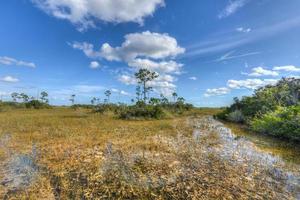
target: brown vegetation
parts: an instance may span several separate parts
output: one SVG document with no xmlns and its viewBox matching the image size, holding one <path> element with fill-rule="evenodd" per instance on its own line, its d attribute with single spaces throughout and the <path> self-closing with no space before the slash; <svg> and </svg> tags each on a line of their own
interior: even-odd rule
<svg viewBox="0 0 300 200">
<path fill-rule="evenodd" d="M 221 148 L 221 141 L 218 134 L 209 130 L 206 126 L 196 127 L 202 133 L 200 141 L 193 134 L 196 118 L 182 117 L 160 120 L 134 121 L 119 120 L 111 116 L 92 113 L 88 110 L 82 109 L 55 108 L 48 110 L 17 110 L 0 113 L 0 165 L 1 169 L 0 180 L 4 180 L 0 186 L 0 196 L 15 199 L 250 199 L 273 199 L 292 198 L 280 182 L 271 181 L 264 170 L 259 170 L 249 176 L 247 165 L 233 163 L 210 150 Z M 27 168 L 34 169 L 34 181 L 22 188 L 12 184 L 6 172 L 11 170 L 9 165 L 12 159 L 25 154 L 31 161 L 25 161 Z M 193 114 L 198 116 L 202 113 L 213 111 L 202 110 Z"/>
</svg>

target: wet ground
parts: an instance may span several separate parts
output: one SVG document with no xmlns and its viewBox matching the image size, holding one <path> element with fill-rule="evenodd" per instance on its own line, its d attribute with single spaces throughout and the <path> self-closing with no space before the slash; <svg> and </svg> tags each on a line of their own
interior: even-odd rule
<svg viewBox="0 0 300 200">
<path fill-rule="evenodd" d="M 117 145 L 108 142 L 105 148 L 93 148 L 93 152 L 101 153 L 101 158 L 96 164 L 96 171 L 74 171 L 58 176 L 54 174 L 44 179 L 50 181 L 51 187 L 47 199 L 63 199 L 67 195 L 75 199 L 85 196 L 86 200 L 105 196 L 110 200 L 119 191 L 121 196 L 117 197 L 123 199 L 229 199 L 300 199 L 300 164 L 291 160 L 283 159 L 283 154 L 276 154 L 276 148 L 272 151 L 271 145 L 266 145 L 268 140 L 264 140 L 265 145 L 263 146 L 246 133 L 239 134 L 238 129 L 229 129 L 222 123 L 211 117 L 207 116 L 198 118 L 187 118 L 186 123 L 195 130 L 191 133 L 179 131 L 176 136 L 168 136 L 161 133 L 148 138 L 150 146 L 155 146 L 154 150 L 145 150 L 139 151 L 135 149 L 131 151 L 125 151 Z M 33 144 L 31 152 L 26 154 L 9 151 L 7 145 L 12 139 L 8 132 L 0 138 L 0 147 L 8 159 L 0 163 L 1 170 L 0 183 L 2 196 L 7 197 L 12 196 L 19 191 L 25 191 L 37 182 L 39 178 L 49 173 L 46 166 L 41 167 L 39 160 L 39 152 Z M 96 159 L 95 154 L 88 154 L 87 149 L 76 149 L 87 156 L 83 162 L 89 162 Z M 297 152 L 291 153 L 288 155 L 297 155 Z M 77 195 L 76 191 L 80 191 Z"/>
<path fill-rule="evenodd" d="M 279 157 L 287 163 L 295 164 L 300 165 L 300 144 L 295 142 L 289 141 L 285 139 L 283 139 L 272 137 L 268 135 L 261 134 L 253 132 L 247 129 L 247 127 L 243 125 L 234 123 L 224 122 L 226 127 L 230 128 L 234 133 L 237 137 L 245 138 L 253 143 L 261 150 L 269 153 L 275 156 Z"/>
<path fill-rule="evenodd" d="M 247 133 L 244 129 L 242 133 L 238 132 L 234 132 L 222 123 L 210 117 L 206 117 L 199 119 L 195 119 L 191 122 L 194 124 L 195 128 L 193 135 L 194 139 L 198 140 L 202 137 L 215 131 L 220 137 L 221 143 L 223 145 L 211 149 L 212 152 L 231 162 L 248 166 L 249 173 L 249 177 L 254 173 L 256 169 L 264 170 L 268 171 L 270 176 L 269 179 L 274 179 L 280 182 L 284 182 L 285 188 L 288 191 L 293 194 L 296 199 L 300 199 L 300 166 L 298 162 L 299 157 L 296 158 L 299 153 L 296 148 L 287 147 L 288 154 L 291 156 L 295 156 L 295 158 L 284 159 L 282 149 L 282 142 L 275 139 L 271 139 L 265 136 L 252 135 L 254 133 Z M 234 130 L 243 130 L 237 128 Z M 280 153 L 276 154 L 279 150 L 280 148 Z M 260 141 L 265 138 L 267 140 Z"/>
</svg>

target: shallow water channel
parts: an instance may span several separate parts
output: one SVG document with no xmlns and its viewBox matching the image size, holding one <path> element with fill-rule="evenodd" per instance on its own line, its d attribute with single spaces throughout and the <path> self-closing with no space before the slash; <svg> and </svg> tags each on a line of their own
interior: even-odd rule
<svg viewBox="0 0 300 200">
<path fill-rule="evenodd" d="M 284 182 L 286 190 L 291 192 L 296 199 L 300 199 L 300 148 L 295 144 L 290 144 L 285 141 L 281 141 L 267 136 L 263 136 L 245 131 L 243 128 L 233 124 L 224 124 L 210 117 L 204 117 L 195 121 L 195 129 L 192 137 L 196 140 L 201 140 L 201 136 L 206 134 L 205 132 L 211 133 L 214 132 L 218 134 L 221 142 L 220 146 L 211 150 L 214 153 L 231 162 L 248 166 L 249 174 L 251 174 L 256 170 L 263 170 L 268 172 L 270 179 L 274 179 L 280 182 Z"/>
<path fill-rule="evenodd" d="M 273 156 L 277 156 L 279 157 L 287 163 L 290 164 L 300 165 L 300 144 L 298 143 L 289 142 L 285 140 L 279 139 L 266 135 L 264 135 L 252 132 L 248 130 L 244 127 L 238 124 L 224 122 L 224 125 L 232 130 L 237 137 L 245 138 L 246 139 L 254 143 L 259 150 L 264 151 L 273 155 Z"/>
</svg>

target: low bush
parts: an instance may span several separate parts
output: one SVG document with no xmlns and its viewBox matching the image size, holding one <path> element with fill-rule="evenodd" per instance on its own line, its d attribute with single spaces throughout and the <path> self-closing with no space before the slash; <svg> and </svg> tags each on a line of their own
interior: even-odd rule
<svg viewBox="0 0 300 200">
<path fill-rule="evenodd" d="M 174 103 L 162 104 L 158 105 L 160 106 L 164 109 L 172 113 L 177 114 L 182 114 L 187 111 L 189 111 L 193 109 L 193 105 L 191 104 L 189 104 L 181 102 L 176 102 Z"/>
<path fill-rule="evenodd" d="M 119 118 L 124 119 L 160 119 L 166 116 L 166 114 L 162 108 L 161 106 L 157 105 L 156 106 L 150 105 L 144 105 L 142 106 L 136 105 L 132 106 L 130 106 L 123 110 L 119 113 Z"/>
<path fill-rule="evenodd" d="M 225 108 L 218 113 L 214 115 L 215 120 L 216 119 L 223 120 L 229 120 L 227 119 L 229 112 L 230 114 L 230 109 L 227 107 Z"/>
<path fill-rule="evenodd" d="M 108 104 L 102 103 L 104 104 L 99 104 L 93 107 L 94 111 L 94 112 L 102 114 L 109 113 L 109 112 L 114 113 L 117 115 L 128 106 L 121 104 Z"/>
<path fill-rule="evenodd" d="M 240 110 L 236 110 L 232 112 L 227 115 L 227 119 L 232 122 L 239 123 L 243 123 L 245 120 L 245 118 L 243 114 Z"/>
<path fill-rule="evenodd" d="M 42 102 L 38 100 L 32 100 L 30 101 L 25 103 L 25 107 L 31 109 L 31 108 L 35 109 L 39 109 L 50 108 L 52 107 L 48 104 Z"/>
<path fill-rule="evenodd" d="M 71 106 L 71 108 L 76 109 L 82 108 L 87 109 L 92 109 L 96 107 L 94 105 L 84 104 L 75 104 Z"/>
<path fill-rule="evenodd" d="M 19 103 L 20 102 L 0 102 L 0 110 L 5 111 L 5 110 L 18 109 L 26 109 L 24 108 L 31 109 L 37 109 L 50 108 L 52 107 L 48 104 L 37 100 L 31 100 L 31 101 Z"/>
<path fill-rule="evenodd" d="M 193 107 L 191 104 L 179 103 L 157 104 L 146 104 L 142 101 L 138 101 L 135 105 L 117 104 L 100 104 L 96 106 L 94 106 L 94 112 L 102 114 L 112 113 L 116 115 L 118 118 L 123 119 L 159 119 L 167 117 L 170 117 L 174 115 L 181 115 L 193 109 Z"/>
<path fill-rule="evenodd" d="M 285 138 L 293 140 L 297 140 L 300 141 L 300 105 L 296 106 L 286 107 L 279 107 L 274 111 L 263 115 L 262 117 L 258 118 L 254 118 L 251 122 L 251 129 L 257 132 L 272 135 L 278 137 Z"/>
<path fill-rule="evenodd" d="M 16 109 L 25 108 L 25 104 L 24 103 L 10 102 L 0 102 L 0 106 L 1 110 L 14 109 Z"/>
</svg>

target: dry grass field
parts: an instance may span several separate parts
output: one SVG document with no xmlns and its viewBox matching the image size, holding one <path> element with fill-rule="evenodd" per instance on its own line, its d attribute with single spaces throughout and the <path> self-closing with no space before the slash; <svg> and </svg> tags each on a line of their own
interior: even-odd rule
<svg viewBox="0 0 300 200">
<path fill-rule="evenodd" d="M 96 114 L 84 109 L 55 108 L 42 110 L 13 110 L 0 113 L 0 181 L 0 197 L 6 199 L 283 199 L 293 199 L 292 195 L 285 190 L 283 183 L 275 179 L 268 177 L 266 170 L 260 170 L 249 173 L 247 164 L 237 164 L 222 158 L 217 152 L 222 146 L 219 134 L 207 128 L 208 124 L 201 124 L 196 127 L 197 120 L 201 115 L 212 114 L 214 110 L 201 110 L 194 116 L 188 116 L 159 120 L 130 121 L 115 119 L 113 115 L 108 114 L 104 115 Z M 201 141 L 195 133 L 195 127 L 202 132 Z"/>
</svg>

